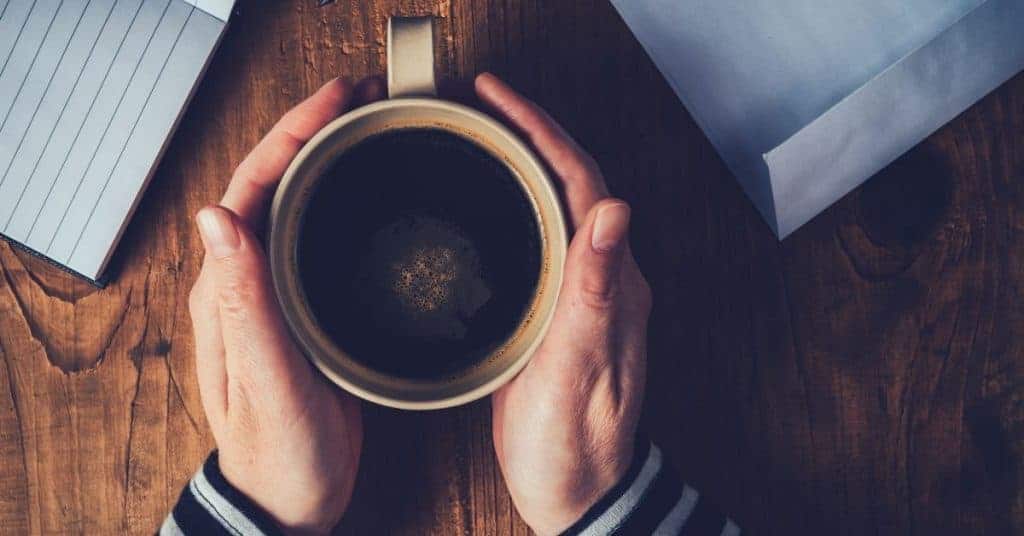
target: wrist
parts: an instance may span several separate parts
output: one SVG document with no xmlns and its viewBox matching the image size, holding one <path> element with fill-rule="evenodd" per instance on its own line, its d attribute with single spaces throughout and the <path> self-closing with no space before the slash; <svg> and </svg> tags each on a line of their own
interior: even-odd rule
<svg viewBox="0 0 1024 536">
<path fill-rule="evenodd" d="M 217 459 L 216 452 L 210 457 L 215 460 L 221 477 L 241 498 L 264 516 L 284 535 L 312 535 L 329 534 L 339 522 L 343 513 L 335 502 L 327 499 L 316 500 L 304 494 L 309 490 L 293 493 L 283 489 L 280 482 L 275 482 L 275 478 L 260 476 L 253 468 L 240 466 L 222 458 Z"/>
<path fill-rule="evenodd" d="M 185 510 L 182 514 L 185 518 L 194 518 L 196 510 L 207 512 L 213 522 L 235 534 L 261 533 L 269 535 L 282 534 L 282 528 L 275 517 L 266 509 L 251 498 L 244 488 L 229 480 L 223 470 L 219 452 L 214 450 L 181 495 L 194 498 L 191 507 L 185 504 Z M 179 517 L 178 509 L 187 501 L 182 498 L 175 510 L 175 518 Z"/>
<path fill-rule="evenodd" d="M 539 502 L 540 496 L 517 503 L 517 507 L 524 520 L 538 536 L 558 535 L 577 525 L 594 510 L 599 509 L 609 496 L 615 496 L 615 489 L 627 479 L 635 462 L 637 453 L 647 456 L 647 448 L 638 449 L 632 440 L 618 447 L 604 458 L 593 458 L 577 466 L 568 475 L 568 481 L 550 482 L 548 488 L 543 495 L 546 499 Z"/>
<path fill-rule="evenodd" d="M 615 506 L 629 490 L 649 462 L 652 446 L 646 438 L 639 437 L 623 449 L 620 461 L 614 468 L 614 478 L 604 480 L 604 484 L 593 489 L 590 499 L 580 506 L 574 509 L 571 516 L 562 518 L 566 520 L 559 524 L 551 524 L 540 529 L 530 526 L 539 534 L 577 534 Z"/>
<path fill-rule="evenodd" d="M 336 521 L 324 523 L 318 522 L 309 522 L 311 523 L 300 522 L 296 524 L 289 524 L 278 521 L 278 524 L 284 534 L 290 536 L 311 536 L 326 535 L 330 534 L 340 519 Z"/>
</svg>

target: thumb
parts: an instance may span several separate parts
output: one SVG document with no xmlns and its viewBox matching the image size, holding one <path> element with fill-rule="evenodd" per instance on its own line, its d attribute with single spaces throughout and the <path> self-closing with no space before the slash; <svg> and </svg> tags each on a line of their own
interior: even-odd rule
<svg viewBox="0 0 1024 536">
<path fill-rule="evenodd" d="M 594 204 L 571 242 L 566 263 L 566 274 L 567 290 L 572 300 L 592 308 L 603 310 L 613 303 L 619 287 L 619 277 L 625 257 L 628 229 L 631 211 L 626 202 L 616 199 L 606 199 Z"/>
<path fill-rule="evenodd" d="M 244 379 L 249 386 L 254 379 L 260 385 L 265 380 L 295 378 L 294 373 L 305 370 L 305 363 L 295 348 L 282 317 L 272 284 L 265 255 L 259 242 L 248 228 L 234 213 L 220 206 L 203 208 L 197 215 L 197 221 L 211 271 L 212 287 L 216 297 L 225 351 L 225 365 L 229 383 Z"/>
</svg>

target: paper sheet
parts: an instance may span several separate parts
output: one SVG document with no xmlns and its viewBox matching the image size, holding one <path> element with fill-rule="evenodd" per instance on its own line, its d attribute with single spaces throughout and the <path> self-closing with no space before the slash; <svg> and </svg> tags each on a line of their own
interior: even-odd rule
<svg viewBox="0 0 1024 536">
<path fill-rule="evenodd" d="M 812 0 L 611 0 L 776 232 L 784 237 L 945 122 L 1024 67 L 1024 40 L 1018 36 L 1024 22 L 1024 3 L 1019 0 L 865 0 L 850 2 Z M 828 113 L 830 119 L 818 124 L 812 135 L 802 132 Z M 951 77 L 958 79 L 937 89 L 929 86 Z M 849 98 L 860 91 L 875 97 Z"/>
</svg>

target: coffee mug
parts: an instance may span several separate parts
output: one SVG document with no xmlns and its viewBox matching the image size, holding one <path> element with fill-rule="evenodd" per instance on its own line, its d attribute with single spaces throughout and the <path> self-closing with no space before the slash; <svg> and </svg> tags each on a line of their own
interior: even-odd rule
<svg viewBox="0 0 1024 536">
<path fill-rule="evenodd" d="M 284 175 L 273 200 L 269 223 L 268 254 L 276 293 L 291 332 L 310 361 L 329 379 L 356 396 L 382 405 L 404 409 L 437 409 L 464 404 L 488 395 L 513 378 L 525 366 L 543 338 L 551 321 L 562 280 L 568 237 L 558 194 L 541 162 L 521 140 L 499 122 L 471 108 L 437 98 L 434 69 L 433 21 L 430 17 L 392 18 L 388 26 L 388 99 L 350 111 L 327 125 L 302 148 Z M 324 329 L 303 283 L 299 251 L 304 215 L 317 193 L 320 179 L 349 150 L 372 138 L 412 129 L 442 131 L 460 137 L 505 165 L 529 205 L 539 236 L 537 281 L 520 318 L 507 335 L 470 366 L 438 376 L 405 377 L 368 365 L 365 359 L 358 359 Z M 473 198 L 458 201 L 473 204 Z M 344 234 L 344 228 L 330 231 Z"/>
</svg>

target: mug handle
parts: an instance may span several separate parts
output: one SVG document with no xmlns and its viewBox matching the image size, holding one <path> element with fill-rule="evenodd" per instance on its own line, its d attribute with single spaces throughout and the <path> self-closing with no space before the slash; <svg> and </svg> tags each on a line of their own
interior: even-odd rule
<svg viewBox="0 0 1024 536">
<path fill-rule="evenodd" d="M 433 97 L 437 95 L 435 76 L 433 30 L 433 18 L 429 16 L 419 17 L 390 17 L 388 23 L 387 56 L 388 90 L 389 98 L 424 96 Z"/>
</svg>

